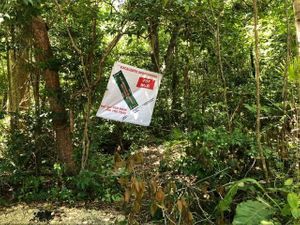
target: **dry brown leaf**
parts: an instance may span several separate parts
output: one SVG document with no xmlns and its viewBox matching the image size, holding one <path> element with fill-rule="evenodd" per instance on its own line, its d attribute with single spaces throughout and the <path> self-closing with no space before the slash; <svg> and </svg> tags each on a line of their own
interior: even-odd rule
<svg viewBox="0 0 300 225">
<path fill-rule="evenodd" d="M 122 177 L 118 179 L 118 183 L 122 186 L 124 187 L 127 186 L 128 182 L 129 182 L 127 178 Z"/>
<path fill-rule="evenodd" d="M 118 169 L 124 166 L 125 164 L 125 163 L 121 156 L 118 152 L 115 152 L 114 157 L 114 168 L 117 169 Z"/>
<path fill-rule="evenodd" d="M 140 210 L 141 206 L 139 202 L 135 202 L 133 208 L 133 212 L 138 213 Z"/>
<path fill-rule="evenodd" d="M 188 207 L 186 202 L 184 198 L 182 196 L 181 200 L 183 208 L 187 208 Z"/>
<path fill-rule="evenodd" d="M 152 178 L 150 182 L 151 189 L 154 194 L 157 190 L 157 186 L 158 188 L 157 182 Z"/>
<path fill-rule="evenodd" d="M 134 160 L 130 158 L 130 159 L 127 160 L 127 162 L 126 169 L 130 172 L 132 172 L 134 169 L 134 164 L 135 166 Z"/>
<path fill-rule="evenodd" d="M 136 163 L 142 164 L 144 161 L 144 157 L 142 152 L 138 152 L 140 153 L 136 153 L 134 156 L 134 159 Z"/>
<path fill-rule="evenodd" d="M 125 163 L 124 161 L 118 161 L 120 162 L 115 162 L 114 167 L 115 171 L 116 170 L 120 168 L 124 167 Z"/>
<path fill-rule="evenodd" d="M 152 216 L 154 216 L 158 208 L 156 204 L 154 203 L 152 203 L 150 210 Z"/>
<path fill-rule="evenodd" d="M 129 189 L 126 189 L 125 191 L 124 198 L 124 202 L 128 203 L 130 199 L 131 193 Z"/>
<path fill-rule="evenodd" d="M 131 179 L 131 189 L 134 189 L 134 185 L 137 181 L 136 177 L 132 176 Z"/>
<path fill-rule="evenodd" d="M 135 188 L 136 193 L 140 193 L 140 186 L 138 181 L 136 179 L 133 184 L 134 186 L 134 190 Z"/>
<path fill-rule="evenodd" d="M 124 160 L 122 159 L 121 155 L 117 152 L 115 152 L 114 157 L 114 162 L 117 163 L 115 162 L 120 162 Z"/>
<path fill-rule="evenodd" d="M 193 216 L 191 212 L 189 212 L 188 215 L 188 220 L 191 224 L 193 220 Z"/>
<path fill-rule="evenodd" d="M 218 186 L 217 188 L 217 192 L 222 196 L 226 195 L 225 194 L 225 190 L 224 186 Z"/>
<path fill-rule="evenodd" d="M 180 213 L 182 213 L 183 205 L 182 206 L 182 202 L 183 201 L 179 200 L 177 202 L 177 207 Z"/>
<path fill-rule="evenodd" d="M 171 186 L 171 193 L 175 193 L 177 191 L 177 187 L 174 181 L 173 183 L 172 181 Z"/>
<path fill-rule="evenodd" d="M 141 181 L 140 184 L 140 189 L 143 194 L 145 191 L 145 187 L 146 185 L 144 181 Z"/>
<path fill-rule="evenodd" d="M 162 189 L 163 188 L 159 188 L 157 192 L 156 193 L 155 197 L 156 201 L 159 201 L 157 202 L 162 203 L 164 201 L 165 197 L 165 195 Z"/>
</svg>

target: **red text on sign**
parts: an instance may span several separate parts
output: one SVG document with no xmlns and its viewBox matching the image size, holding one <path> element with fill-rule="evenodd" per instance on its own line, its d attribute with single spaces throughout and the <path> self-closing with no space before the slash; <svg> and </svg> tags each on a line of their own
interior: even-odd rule
<svg viewBox="0 0 300 225">
<path fill-rule="evenodd" d="M 142 77 L 140 77 L 136 86 L 140 88 L 144 88 L 153 90 L 154 89 L 155 81 L 155 80 Z"/>
</svg>

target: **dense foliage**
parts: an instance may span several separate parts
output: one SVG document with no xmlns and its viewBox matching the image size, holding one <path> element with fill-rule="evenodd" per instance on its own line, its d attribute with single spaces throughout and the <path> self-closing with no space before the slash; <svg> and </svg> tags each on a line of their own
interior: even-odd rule
<svg viewBox="0 0 300 225">
<path fill-rule="evenodd" d="M 298 224 L 300 220 L 299 169 L 299 128 L 300 80 L 293 1 L 242 0 L 129 0 L 125 1 L 95 0 L 46 1 L 42 0 L 5 0 L 0 3 L 0 187 L 0 204 L 6 205 L 17 201 L 57 201 L 72 204 L 78 201 L 122 202 L 129 224 L 143 224 L 147 219 L 167 224 Z M 95 115 L 105 91 L 111 68 L 116 61 L 153 71 L 163 73 L 163 78 L 151 125 L 143 127 L 98 119 Z M 68 126 L 72 139 L 72 156 L 76 169 L 61 154 L 62 150 L 56 144 L 60 140 L 57 127 L 62 124 Z M 51 54 L 42 55 L 38 40 L 37 20 L 47 28 L 45 34 L 50 40 Z M 147 168 L 148 152 L 143 155 L 146 146 L 163 155 L 156 169 Z M 47 71 L 59 76 L 60 87 L 50 89 Z M 258 12 L 258 22 L 255 22 L 255 8 Z M 55 106 L 56 102 L 62 106 L 58 112 Z"/>
</svg>

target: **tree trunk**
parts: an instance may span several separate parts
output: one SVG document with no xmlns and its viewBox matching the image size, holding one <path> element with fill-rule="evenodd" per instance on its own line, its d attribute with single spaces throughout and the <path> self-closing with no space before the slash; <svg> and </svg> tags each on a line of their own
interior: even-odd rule
<svg viewBox="0 0 300 225">
<path fill-rule="evenodd" d="M 9 51 L 10 47 L 9 42 L 8 35 L 6 35 L 6 45 L 7 49 L 6 53 L 7 63 L 7 73 L 8 89 L 8 100 L 11 101 L 10 99 L 12 99 L 11 92 L 11 77 L 10 79 L 11 74 L 11 70 L 10 53 L 10 49 Z M 9 108 L 8 106 L 8 110 L 9 112 Z"/>
<path fill-rule="evenodd" d="M 10 114 L 12 109 L 13 95 L 11 79 L 11 53 L 9 40 L 8 33 L 7 31 L 6 39 L 7 51 L 6 50 L 7 64 L 7 72 L 8 90 L 8 105 L 7 110 Z M 14 116 L 15 115 L 11 115 L 10 122 L 10 128 L 13 132 L 15 130 L 17 125 L 16 124 L 16 120 Z"/>
<path fill-rule="evenodd" d="M 297 48 L 298 52 L 297 57 L 300 58 L 300 0 L 294 0 L 293 4 L 294 8 L 295 20 L 296 32 L 297 44 Z M 300 119 L 299 117 L 300 113 L 299 107 L 300 91 L 300 83 L 298 80 L 297 84 L 298 98 L 298 106 L 296 107 L 297 121 L 297 127 L 296 138 L 299 139 Z M 296 167 L 296 173 L 298 177 L 299 181 L 300 179 L 300 151 L 298 150 L 296 153 L 296 160 L 297 158 Z M 297 148 L 299 149 L 299 147 Z"/>
<path fill-rule="evenodd" d="M 173 29 L 171 36 L 166 53 L 164 57 L 166 67 L 165 71 L 168 71 L 170 66 L 171 66 L 174 56 L 173 56 L 175 48 L 177 44 L 177 41 L 179 33 L 180 26 L 177 24 L 176 24 Z"/>
<path fill-rule="evenodd" d="M 153 70 L 154 72 L 158 72 L 160 71 L 160 67 L 159 48 L 159 39 L 158 28 L 159 24 L 158 20 L 154 19 L 150 19 L 149 24 L 148 30 L 149 34 L 149 38 L 151 49 L 151 58 L 153 66 Z"/>
<path fill-rule="evenodd" d="M 232 132 L 232 123 L 231 123 L 229 110 L 228 103 L 228 95 L 227 90 L 228 88 L 223 66 L 223 62 L 221 50 L 221 43 L 220 24 L 220 18 L 218 17 L 215 19 L 217 20 L 216 39 L 216 44 L 217 50 L 216 54 L 218 59 L 219 68 L 219 72 L 220 74 L 223 87 L 223 95 L 225 108 L 227 116 L 227 127 L 229 132 Z"/>
<path fill-rule="evenodd" d="M 255 69 L 256 89 L 256 142 L 262 165 L 262 170 L 264 171 L 265 177 L 268 183 L 269 179 L 268 172 L 265 159 L 264 154 L 261 143 L 261 109 L 260 94 L 260 77 L 259 48 L 259 39 L 257 27 L 258 21 L 258 13 L 257 0 L 253 0 L 254 18 L 254 28 L 255 50 Z"/>
<path fill-rule="evenodd" d="M 165 65 L 165 71 L 164 69 L 165 74 L 169 74 L 172 76 L 171 83 L 171 89 L 170 87 L 172 103 L 171 108 L 171 114 L 170 112 L 172 122 L 174 122 L 178 121 L 180 114 L 180 110 L 179 112 L 180 106 L 178 88 L 178 86 L 180 78 L 178 74 L 178 68 L 176 60 L 178 60 L 177 53 L 177 45 L 180 26 L 177 23 L 173 28 L 168 46 L 166 53 L 164 57 Z"/>
<path fill-rule="evenodd" d="M 50 109 L 52 113 L 53 119 L 53 128 L 55 132 L 59 158 L 64 165 L 66 170 L 66 173 L 73 174 L 75 173 L 75 164 L 72 157 L 73 149 L 71 137 L 70 129 L 68 121 L 68 117 L 63 103 L 61 99 L 62 92 L 60 86 L 58 72 L 53 69 L 50 64 L 51 60 L 53 60 L 53 54 L 51 48 L 46 26 L 45 22 L 39 17 L 33 17 L 31 26 L 32 26 L 34 40 L 36 51 L 37 60 L 40 64 L 44 65 L 43 72 L 44 79 L 50 105 Z"/>
<path fill-rule="evenodd" d="M 180 94 L 178 89 L 179 85 L 180 78 L 178 72 L 178 52 L 177 47 L 175 47 L 174 52 L 174 56 L 171 69 L 172 77 L 171 87 L 172 99 L 171 112 L 173 123 L 176 124 L 180 119 L 180 113 L 181 115 L 180 108 L 180 103 L 179 98 Z"/>
<path fill-rule="evenodd" d="M 289 166 L 288 151 L 288 128 L 289 124 L 288 115 L 288 91 L 289 87 L 288 82 L 288 72 L 291 60 L 291 38 L 290 15 L 290 4 L 289 0 L 285 0 L 286 12 L 286 27 L 287 37 L 286 41 L 287 45 L 286 54 L 286 60 L 283 79 L 282 95 L 283 103 L 284 103 L 283 108 L 283 123 L 282 128 L 280 133 L 281 137 L 278 142 L 279 155 L 283 161 L 285 165 Z"/>
<path fill-rule="evenodd" d="M 190 110 L 191 112 L 191 108 L 190 103 L 191 105 L 190 96 L 190 87 L 191 85 L 189 73 L 190 71 L 190 66 L 189 57 L 187 54 L 185 61 L 185 66 L 183 71 L 184 81 L 184 97 L 185 115 L 186 119 L 187 127 L 189 131 L 192 129 L 191 124 L 191 119 L 192 121 Z"/>
<path fill-rule="evenodd" d="M 9 51 L 10 71 L 10 79 L 11 89 L 9 90 L 11 93 L 11 97 L 9 101 L 9 112 L 17 113 L 21 110 L 25 110 L 28 106 L 29 100 L 29 74 L 26 68 L 26 60 L 28 59 L 29 55 L 29 50 L 25 47 L 20 50 L 16 51 L 11 50 Z"/>
<path fill-rule="evenodd" d="M 300 56 L 300 0 L 294 0 L 293 4 L 294 8 L 295 18 L 296 34 L 297 38 L 297 42 L 298 56 Z"/>
</svg>

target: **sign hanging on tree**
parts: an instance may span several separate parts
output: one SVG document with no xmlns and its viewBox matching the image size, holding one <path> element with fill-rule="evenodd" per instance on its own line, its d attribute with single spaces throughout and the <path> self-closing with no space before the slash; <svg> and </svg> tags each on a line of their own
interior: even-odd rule
<svg viewBox="0 0 300 225">
<path fill-rule="evenodd" d="M 160 74 L 148 71 L 118 62 L 116 62 L 113 67 L 110 78 L 108 82 L 107 89 L 104 95 L 100 108 L 98 109 L 97 116 L 106 119 L 135 124 L 145 126 L 149 126 L 151 121 L 152 115 L 158 92 L 162 77 L 162 75 Z"/>
</svg>

